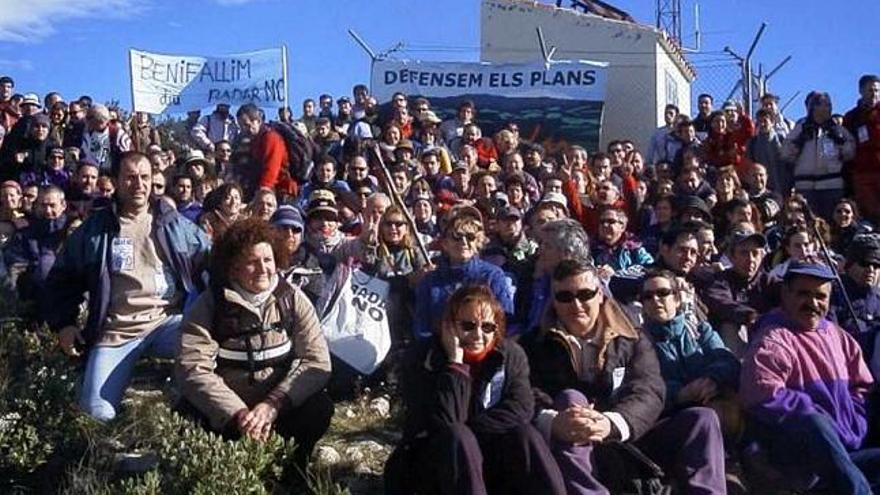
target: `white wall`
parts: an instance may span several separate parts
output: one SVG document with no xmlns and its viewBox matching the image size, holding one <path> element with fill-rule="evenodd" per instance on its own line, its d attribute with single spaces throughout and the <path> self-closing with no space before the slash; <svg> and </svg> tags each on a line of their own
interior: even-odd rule
<svg viewBox="0 0 880 495">
<path fill-rule="evenodd" d="M 665 103 L 665 85 L 658 83 L 658 60 L 660 56 L 656 33 L 653 28 L 579 13 L 549 5 L 517 0 L 482 0 L 481 17 L 481 60 L 494 63 L 542 60 L 535 27 L 541 26 L 548 46 L 558 46 L 554 58 L 559 60 L 584 59 L 610 63 L 603 124 L 600 145 L 604 148 L 610 140 L 630 138 L 642 149 L 646 149 L 653 131 L 662 121 L 662 107 Z M 680 71 L 672 62 L 668 61 L 671 72 L 680 78 L 679 83 L 688 96 L 681 96 L 682 104 L 689 106 L 689 87 Z M 659 98 L 661 88 L 664 96 Z"/>
<path fill-rule="evenodd" d="M 674 103 L 679 107 L 680 112 L 686 115 L 691 115 L 691 84 L 670 56 L 661 43 L 656 43 L 656 69 L 657 91 L 656 126 L 664 125 L 663 115 L 665 104 Z"/>
</svg>

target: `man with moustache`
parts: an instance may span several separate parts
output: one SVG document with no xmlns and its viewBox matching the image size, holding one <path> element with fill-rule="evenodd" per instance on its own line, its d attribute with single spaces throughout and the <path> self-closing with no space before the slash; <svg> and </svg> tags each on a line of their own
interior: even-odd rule
<svg viewBox="0 0 880 495">
<path fill-rule="evenodd" d="M 781 306 L 762 317 L 756 325 L 749 348 L 744 357 L 740 386 L 740 396 L 753 424 L 753 431 L 761 448 L 766 450 L 768 460 L 785 475 L 787 487 L 821 490 L 825 493 L 871 494 L 880 487 L 880 449 L 864 446 L 868 425 L 865 401 L 867 393 L 873 382 L 859 345 L 853 337 L 826 318 L 835 275 L 827 266 L 808 260 L 791 262 L 783 281 Z"/>
</svg>

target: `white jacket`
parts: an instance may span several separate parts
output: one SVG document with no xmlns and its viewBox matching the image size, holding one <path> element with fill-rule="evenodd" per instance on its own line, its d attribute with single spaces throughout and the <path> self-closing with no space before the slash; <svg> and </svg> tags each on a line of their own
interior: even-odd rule
<svg viewBox="0 0 880 495">
<path fill-rule="evenodd" d="M 844 183 L 841 171 L 844 163 L 852 159 L 855 155 L 855 142 L 853 137 L 846 129 L 841 128 L 845 143 L 838 145 L 827 135 L 823 129 L 819 129 L 817 137 L 807 141 L 799 151 L 795 142 L 803 132 L 803 121 L 799 121 L 783 143 L 782 158 L 787 161 L 794 163 L 794 172 L 795 188 L 799 190 L 828 190 L 843 189 Z"/>
<path fill-rule="evenodd" d="M 239 129 L 235 119 L 231 114 L 225 118 L 214 112 L 212 114 L 201 117 L 190 132 L 191 136 L 202 150 L 208 152 L 212 152 L 214 148 L 214 144 L 224 140 L 232 143 L 238 135 Z"/>
</svg>

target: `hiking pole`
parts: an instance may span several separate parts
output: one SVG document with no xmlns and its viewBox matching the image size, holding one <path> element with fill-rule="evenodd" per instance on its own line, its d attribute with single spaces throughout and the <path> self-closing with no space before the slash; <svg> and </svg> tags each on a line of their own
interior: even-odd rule
<svg viewBox="0 0 880 495">
<path fill-rule="evenodd" d="M 831 257 L 828 249 L 819 231 L 815 216 L 808 202 L 804 201 L 806 221 L 812 225 L 813 234 L 819 245 L 820 251 L 828 266 L 834 275 L 836 283 L 840 289 L 848 311 L 857 326 L 859 333 L 865 333 L 866 331 L 862 322 L 857 316 L 850 297 L 844 285 L 836 266 Z"/>
<path fill-rule="evenodd" d="M 419 236 L 415 221 L 399 194 L 394 185 L 389 172 L 382 157 L 378 144 L 375 144 L 371 149 L 374 153 L 379 165 L 382 175 L 382 179 L 393 202 L 402 210 L 413 235 L 419 248 L 420 253 L 428 265 L 432 264 L 426 247 L 421 237 Z"/>
</svg>

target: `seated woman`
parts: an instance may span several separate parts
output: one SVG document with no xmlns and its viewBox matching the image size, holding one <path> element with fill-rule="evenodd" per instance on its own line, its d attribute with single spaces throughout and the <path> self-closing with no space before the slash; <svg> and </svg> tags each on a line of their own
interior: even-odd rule
<svg viewBox="0 0 880 495">
<path fill-rule="evenodd" d="M 722 435 L 716 414 L 709 408 L 691 407 L 658 421 L 663 410 L 665 386 L 652 341 L 634 328 L 616 301 L 603 293 L 597 269 L 584 261 L 568 259 L 560 262 L 554 270 L 551 285 L 553 300 L 541 329 L 521 339 L 529 357 L 532 384 L 536 393 L 537 425 L 549 443 L 564 476 L 568 494 L 608 493 L 606 486 L 618 491 L 628 481 L 626 467 L 603 468 L 593 462 L 594 453 L 611 452 L 609 444 L 628 443 L 638 449 L 663 468 L 683 493 L 726 493 Z"/>
<path fill-rule="evenodd" d="M 246 217 L 244 209 L 242 188 L 236 183 L 224 183 L 205 197 L 203 212 L 198 222 L 209 237 L 213 239 L 221 235 L 231 225 L 237 221 Z"/>
<path fill-rule="evenodd" d="M 293 438 L 297 445 L 294 458 L 297 468 L 305 468 L 313 447 L 327 429 L 333 413 L 333 404 L 323 390 L 330 376 L 330 355 L 313 306 L 302 292 L 278 276 L 277 267 L 286 257 L 283 241 L 269 225 L 260 219 L 246 219 L 231 226 L 215 242 L 212 254 L 211 287 L 199 297 L 184 320 L 176 368 L 176 376 L 188 409 L 195 409 L 208 428 L 230 438 L 245 436 L 262 442 L 274 431 L 285 438 Z"/>
<path fill-rule="evenodd" d="M 387 494 L 514 494 L 561 494 L 565 492 L 561 474 L 545 442 L 531 423 L 534 401 L 529 382 L 529 368 L 525 354 L 517 344 L 505 339 L 505 312 L 487 286 L 463 287 L 453 294 L 446 307 L 439 332 L 410 350 L 405 367 L 403 394 L 406 411 L 403 440 L 388 460 L 385 471 L 385 486 Z"/>
<path fill-rule="evenodd" d="M 664 270 L 648 272 L 644 280 L 640 294 L 645 322 L 643 328 L 652 337 L 666 387 L 665 409 L 671 413 L 696 405 L 712 407 L 719 416 L 726 439 L 735 440 L 739 437 L 742 427 L 742 419 L 734 394 L 738 385 L 740 366 L 738 359 L 726 348 L 717 332 L 705 321 L 698 321 L 692 316 L 681 311 L 682 303 L 679 282 L 671 271 Z"/>
<path fill-rule="evenodd" d="M 488 285 L 506 313 L 511 316 L 514 312 L 513 303 L 515 289 L 511 281 L 500 268 L 479 258 L 478 254 L 486 242 L 486 237 L 481 213 L 476 208 L 469 206 L 457 206 L 447 213 L 439 243 L 443 254 L 440 258 L 436 270 L 431 271 L 416 285 L 415 298 L 415 314 L 419 316 L 414 323 L 414 334 L 417 339 L 426 339 L 432 335 L 446 306 L 446 300 L 455 290 L 463 285 Z"/>
</svg>

